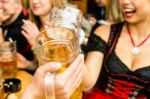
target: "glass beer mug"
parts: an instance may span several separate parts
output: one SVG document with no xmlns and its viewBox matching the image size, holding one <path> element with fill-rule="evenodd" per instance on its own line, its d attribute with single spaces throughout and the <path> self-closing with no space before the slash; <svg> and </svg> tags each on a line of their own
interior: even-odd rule
<svg viewBox="0 0 150 99">
<path fill-rule="evenodd" d="M 7 41 L 3 42 L 0 46 L 0 69 L 1 67 L 3 74 L 2 72 L 2 76 L 4 79 L 11 78 L 15 77 L 17 69 L 16 62 L 15 53 L 16 55 L 16 42 L 12 42 Z"/>
<path fill-rule="evenodd" d="M 36 43 L 35 53 L 36 53 L 40 65 L 46 64 L 44 63 L 48 62 L 58 62 L 62 64 L 62 68 L 60 69 L 58 73 L 61 73 L 69 66 L 79 53 L 80 52 L 79 37 L 78 32 L 79 34 L 80 28 L 80 24 L 81 14 L 80 10 L 73 8 L 67 7 L 63 9 L 57 9 L 53 10 L 51 16 L 50 21 L 50 25 L 48 29 L 43 30 L 37 38 Z M 73 94 L 70 99 L 81 99 L 82 97 L 82 89 L 80 86 Z"/>
<path fill-rule="evenodd" d="M 0 99 L 5 99 L 4 96 L 4 91 L 3 82 L 2 75 L 2 71 L 0 67 Z"/>
<path fill-rule="evenodd" d="M 0 99 L 5 99 L 4 96 L 4 92 L 2 79 L 0 77 Z"/>
</svg>

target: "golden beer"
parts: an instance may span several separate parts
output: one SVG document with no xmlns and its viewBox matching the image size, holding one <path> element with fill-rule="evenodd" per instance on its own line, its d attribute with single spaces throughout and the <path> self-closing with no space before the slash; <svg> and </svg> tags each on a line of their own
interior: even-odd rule
<svg viewBox="0 0 150 99">
<path fill-rule="evenodd" d="M 35 47 L 35 51 L 34 51 L 37 56 L 40 66 L 48 62 L 58 62 L 62 64 L 62 68 L 56 73 L 62 73 L 73 61 L 79 53 L 80 52 L 79 37 L 78 32 L 79 34 L 81 19 L 80 21 L 81 15 L 81 11 L 77 9 L 70 7 L 64 7 L 66 8 L 58 9 L 54 9 L 54 11 L 52 11 L 50 18 L 50 25 L 48 28 L 41 32 L 39 36 L 37 37 Z M 69 99 L 82 99 L 82 89 L 80 86 L 73 94 L 71 98 Z"/>
<path fill-rule="evenodd" d="M 15 77 L 17 69 L 16 64 L 16 60 L 14 59 L 6 59 L 6 60 L 1 57 L 0 58 L 0 66 L 3 72 L 2 74 L 3 78 L 10 78 Z"/>
<path fill-rule="evenodd" d="M 5 43 L 1 44 L 0 49 L 0 67 L 2 70 L 2 76 L 4 79 L 9 78 L 13 78 L 16 74 L 17 68 L 15 54 L 16 54 L 16 50 L 15 43 L 7 42 L 3 42 Z"/>
<path fill-rule="evenodd" d="M 75 32 L 70 29 L 67 29 L 63 27 L 64 28 L 56 28 L 48 30 L 46 30 L 42 32 L 40 37 L 41 41 L 39 41 L 41 45 L 39 45 L 40 47 L 35 50 L 38 60 L 40 65 L 42 65 L 48 62 L 58 62 L 62 64 L 62 68 L 60 69 L 58 73 L 61 73 L 69 66 L 79 53 L 80 49 L 79 47 L 78 36 Z M 74 93 L 70 99 L 81 99 L 82 97 L 82 91 L 80 86 Z"/>
<path fill-rule="evenodd" d="M 0 99 L 6 99 L 4 97 L 4 93 L 3 86 L 4 85 L 0 84 Z"/>
<path fill-rule="evenodd" d="M 0 67 L 0 99 L 5 99 L 4 96 L 4 91 L 3 82 L 2 75 L 2 71 Z"/>
<path fill-rule="evenodd" d="M 37 48 L 36 54 L 37 54 L 39 62 L 41 65 L 44 64 L 44 60 L 46 62 L 54 61 L 55 62 L 59 62 L 65 65 L 67 64 L 69 65 L 72 60 L 77 56 L 79 52 L 79 48 L 77 47 L 80 47 L 76 45 L 78 45 L 76 41 L 77 39 L 76 35 L 73 35 L 72 31 L 70 30 L 65 31 L 61 28 L 62 29 L 57 29 L 46 31 L 41 32 L 42 35 L 41 38 L 43 35 L 44 39 L 41 39 L 47 42 L 43 42 L 41 46 L 39 47 L 41 48 Z M 49 33 L 47 36 L 47 32 Z M 55 32 L 57 31 L 57 34 Z M 61 32 L 61 31 L 63 31 L 65 32 Z M 63 66 L 66 67 L 68 66 Z M 60 31 L 59 33 L 58 31 Z M 51 33 L 53 34 L 50 34 Z"/>
</svg>

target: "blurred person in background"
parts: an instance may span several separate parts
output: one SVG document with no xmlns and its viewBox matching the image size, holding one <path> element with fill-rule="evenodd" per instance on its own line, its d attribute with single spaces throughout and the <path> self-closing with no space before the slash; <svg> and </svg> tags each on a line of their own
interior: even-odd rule
<svg viewBox="0 0 150 99">
<path fill-rule="evenodd" d="M 105 20 L 106 10 L 106 6 L 105 8 L 106 4 L 106 0 L 94 0 L 95 4 L 96 2 L 97 7 L 95 11 L 94 12 L 95 16 L 97 20 Z"/>
<path fill-rule="evenodd" d="M 23 31 L 22 32 L 24 36 L 28 39 L 28 42 L 32 45 L 33 49 L 35 45 L 35 39 L 39 33 L 39 32 L 43 30 L 46 25 L 49 25 L 51 12 L 54 7 L 63 8 L 67 6 L 65 6 L 66 2 L 65 0 L 56 1 L 58 0 L 44 0 L 42 1 L 39 0 L 35 1 L 30 1 L 29 3 L 31 12 L 30 10 L 30 20 L 24 20 L 24 25 L 22 27 Z M 80 43 L 81 45 L 84 40 L 85 36 L 85 32 L 82 28 L 79 34 L 80 38 Z"/>
<path fill-rule="evenodd" d="M 105 0 L 107 1 L 106 10 L 106 14 L 105 18 L 106 16 L 106 21 L 110 22 L 111 24 L 114 23 L 118 23 L 124 21 L 123 12 L 120 7 L 119 4 L 119 0 Z"/>
<path fill-rule="evenodd" d="M 7 16 L 4 16 L 3 5 L 2 6 L 2 1 L 0 1 L 0 42 L 1 44 L 4 40 L 2 28 L 2 22 L 7 19 Z"/>
<path fill-rule="evenodd" d="M 28 43 L 27 39 L 23 36 L 21 32 L 22 30 L 21 28 L 23 24 L 23 20 L 28 19 L 28 14 L 26 10 L 22 7 L 22 3 L 21 0 L 1 0 L 3 12 L 3 16 L 6 17 L 4 21 L 3 19 L 2 25 L 3 33 L 3 37 L 5 41 L 16 41 L 17 49 L 17 58 L 19 59 L 18 63 L 18 67 L 20 68 L 24 68 L 29 67 L 34 68 L 36 67 L 34 63 L 35 63 L 34 60 L 34 55 L 31 49 L 31 45 Z"/>
<path fill-rule="evenodd" d="M 98 7 L 99 8 L 97 12 L 95 12 L 95 16 L 97 19 L 96 25 L 95 23 L 94 26 L 92 28 L 91 33 L 93 33 L 96 29 L 97 27 L 105 24 L 109 24 L 110 23 L 106 21 L 106 8 L 108 4 L 107 0 L 95 0 L 96 3 Z"/>
<path fill-rule="evenodd" d="M 56 6 L 57 7 L 64 7 L 64 3 L 63 0 L 59 1 L 60 2 L 53 0 L 29 0 L 30 12 L 30 20 L 24 20 L 24 25 L 22 27 L 23 31 L 22 29 L 22 34 L 26 37 L 28 41 L 32 46 L 33 49 L 35 46 L 35 40 L 38 35 L 39 35 L 40 31 L 44 30 L 45 28 L 45 26 L 49 25 L 51 12 L 52 8 Z"/>
<path fill-rule="evenodd" d="M 95 13 L 92 13 L 88 12 L 87 14 L 86 12 L 85 18 L 88 20 L 92 27 L 96 24 L 97 20 L 94 14 Z"/>
<path fill-rule="evenodd" d="M 96 29 L 98 26 L 104 25 L 108 25 L 113 23 L 117 23 L 123 21 L 124 21 L 123 16 L 123 14 L 120 7 L 118 6 L 119 4 L 119 0 L 96 0 L 94 1 L 98 4 L 97 5 L 101 7 L 101 6 L 105 8 L 104 12 L 105 10 L 104 18 L 103 19 L 99 19 L 95 25 L 93 27 L 91 31 L 92 34 Z"/>
</svg>

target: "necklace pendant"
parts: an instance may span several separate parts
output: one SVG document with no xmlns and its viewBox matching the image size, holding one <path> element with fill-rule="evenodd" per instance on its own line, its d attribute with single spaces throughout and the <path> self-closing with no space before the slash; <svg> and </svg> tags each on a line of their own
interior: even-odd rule
<svg viewBox="0 0 150 99">
<path fill-rule="evenodd" d="M 139 54 L 140 52 L 140 51 L 137 47 L 133 47 L 131 51 L 132 54 L 135 55 Z"/>
</svg>

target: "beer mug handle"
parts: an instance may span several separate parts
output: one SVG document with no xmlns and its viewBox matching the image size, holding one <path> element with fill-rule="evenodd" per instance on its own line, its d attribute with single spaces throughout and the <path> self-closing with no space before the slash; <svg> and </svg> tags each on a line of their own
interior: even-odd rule
<svg viewBox="0 0 150 99">
<path fill-rule="evenodd" d="M 54 88 L 55 75 L 57 74 L 53 73 L 47 73 L 45 77 L 45 82 L 44 80 L 45 88 L 45 95 L 46 99 L 55 99 L 55 88 L 54 90 L 55 86 Z"/>
</svg>

